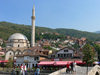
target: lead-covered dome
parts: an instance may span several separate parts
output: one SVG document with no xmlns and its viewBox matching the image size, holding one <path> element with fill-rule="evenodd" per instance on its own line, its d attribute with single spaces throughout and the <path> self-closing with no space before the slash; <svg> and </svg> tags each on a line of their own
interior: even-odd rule
<svg viewBox="0 0 100 75">
<path fill-rule="evenodd" d="M 26 36 L 20 33 L 15 33 L 11 35 L 8 40 L 6 45 L 7 47 L 11 47 L 15 48 L 16 46 L 16 50 L 18 48 L 26 48 L 30 47 L 30 44 Z"/>
<path fill-rule="evenodd" d="M 8 41 L 13 40 L 28 40 L 26 36 L 20 33 L 16 33 L 12 34 L 9 38 Z"/>
</svg>

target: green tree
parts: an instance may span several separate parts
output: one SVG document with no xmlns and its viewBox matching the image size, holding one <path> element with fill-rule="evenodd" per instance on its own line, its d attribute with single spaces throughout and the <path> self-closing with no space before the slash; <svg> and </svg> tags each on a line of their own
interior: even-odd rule
<svg viewBox="0 0 100 75">
<path fill-rule="evenodd" d="M 13 60 L 11 59 L 10 58 L 7 64 L 6 63 L 7 68 L 13 68 L 14 64 Z"/>
<path fill-rule="evenodd" d="M 49 46 L 44 46 L 43 48 L 46 49 L 51 50 L 53 49 Z"/>
<path fill-rule="evenodd" d="M 0 46 L 5 47 L 6 47 L 6 43 L 4 43 Z"/>
<path fill-rule="evenodd" d="M 82 52 L 83 50 L 83 62 L 86 62 L 87 68 L 87 74 L 88 72 L 88 66 L 92 64 L 95 60 L 94 56 L 95 58 L 95 53 L 94 49 L 90 44 L 86 44 L 83 48 Z"/>
<path fill-rule="evenodd" d="M 98 56 L 98 61 L 100 61 L 100 45 L 96 44 L 93 44 L 94 47 L 97 52 Z"/>
<path fill-rule="evenodd" d="M 80 47 L 78 43 L 74 43 L 76 44 L 72 45 L 75 49 L 79 49 Z"/>
</svg>

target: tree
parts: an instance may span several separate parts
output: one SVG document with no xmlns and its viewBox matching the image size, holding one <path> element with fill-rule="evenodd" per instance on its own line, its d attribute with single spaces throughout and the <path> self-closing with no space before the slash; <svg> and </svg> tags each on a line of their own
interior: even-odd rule
<svg viewBox="0 0 100 75">
<path fill-rule="evenodd" d="M 53 49 L 49 46 L 44 46 L 43 48 L 46 49 L 51 50 Z"/>
<path fill-rule="evenodd" d="M 6 63 L 7 68 L 12 68 L 14 65 L 14 61 L 11 59 L 10 58 L 7 64 Z"/>
<path fill-rule="evenodd" d="M 95 60 L 94 56 L 95 58 L 95 53 L 94 49 L 90 44 L 86 44 L 86 46 L 85 44 L 82 50 L 83 52 L 83 62 L 86 62 L 87 68 L 87 74 L 88 72 L 88 65 L 91 65 Z"/>
<path fill-rule="evenodd" d="M 1 47 L 6 47 L 6 43 L 4 41 L 3 44 L 2 43 Z"/>
<path fill-rule="evenodd" d="M 100 46 L 98 44 L 94 44 L 93 46 L 97 52 L 98 56 L 98 61 L 100 61 Z"/>
<path fill-rule="evenodd" d="M 79 44 L 75 43 L 76 44 L 72 45 L 75 49 L 79 49 L 80 48 Z"/>
</svg>

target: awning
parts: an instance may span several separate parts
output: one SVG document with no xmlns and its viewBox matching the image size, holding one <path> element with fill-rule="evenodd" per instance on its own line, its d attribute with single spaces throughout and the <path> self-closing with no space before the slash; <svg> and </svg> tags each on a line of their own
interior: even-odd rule
<svg viewBox="0 0 100 75">
<path fill-rule="evenodd" d="M 75 61 L 42 61 L 37 65 L 42 66 L 50 65 L 59 66 L 67 66 L 65 65 L 70 64 Z M 80 61 L 76 61 L 75 60 L 76 64 L 86 64 L 84 62 Z"/>
<path fill-rule="evenodd" d="M 7 60 L 0 60 L 0 63 L 7 63 L 9 61 Z"/>
<path fill-rule="evenodd" d="M 65 66 L 69 63 L 70 65 L 72 61 L 55 61 L 55 64 L 53 65 L 58 66 Z"/>
<path fill-rule="evenodd" d="M 39 66 L 44 65 L 54 65 L 55 61 L 42 61 L 37 65 L 41 65 Z"/>
<path fill-rule="evenodd" d="M 85 62 L 81 61 L 74 61 L 78 64 L 85 64 Z"/>
</svg>

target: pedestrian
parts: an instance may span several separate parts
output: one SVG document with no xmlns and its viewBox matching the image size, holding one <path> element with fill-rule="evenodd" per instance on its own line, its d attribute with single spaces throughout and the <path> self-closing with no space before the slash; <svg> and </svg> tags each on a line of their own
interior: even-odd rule
<svg viewBox="0 0 100 75">
<path fill-rule="evenodd" d="M 25 75 L 25 70 L 22 71 L 23 75 Z"/>
<path fill-rule="evenodd" d="M 18 71 L 18 67 L 16 67 L 16 75 L 19 75 Z"/>
<path fill-rule="evenodd" d="M 23 64 L 21 66 L 21 75 L 25 75 L 25 72 Z"/>
<path fill-rule="evenodd" d="M 73 61 L 70 65 L 71 67 L 71 72 L 75 71 L 73 69 L 74 65 Z"/>
<path fill-rule="evenodd" d="M 11 75 L 13 75 L 13 70 L 12 68 Z"/>
<path fill-rule="evenodd" d="M 76 62 L 74 60 L 73 65 L 73 71 L 76 72 Z"/>
<path fill-rule="evenodd" d="M 37 72 L 35 70 L 34 75 L 37 75 Z"/>
<path fill-rule="evenodd" d="M 68 62 L 66 66 L 67 68 L 66 69 L 66 73 L 70 73 L 70 64 Z"/>
<path fill-rule="evenodd" d="M 24 67 L 25 75 L 27 75 L 27 68 L 25 64 Z"/>
<path fill-rule="evenodd" d="M 40 75 L 40 69 L 41 68 L 37 67 L 36 72 L 37 75 Z"/>
<path fill-rule="evenodd" d="M 12 69 L 11 75 L 16 75 L 16 73 L 15 69 Z"/>
</svg>

